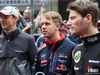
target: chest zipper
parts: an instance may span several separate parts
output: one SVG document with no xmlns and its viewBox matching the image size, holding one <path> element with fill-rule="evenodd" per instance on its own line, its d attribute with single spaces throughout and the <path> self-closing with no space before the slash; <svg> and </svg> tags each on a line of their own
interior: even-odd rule
<svg viewBox="0 0 100 75">
<path fill-rule="evenodd" d="M 51 71 L 55 74 L 60 75 L 60 74 L 53 72 L 53 66 L 56 66 L 54 65 L 55 63 L 55 58 L 58 58 L 56 56 L 56 52 L 61 48 L 63 47 L 61 45 L 55 52 L 53 58 L 52 69 Z"/>
<path fill-rule="evenodd" d="M 7 58 L 7 64 L 8 68 L 7 66 L 8 73 L 6 74 L 10 75 L 9 70 L 10 70 L 9 67 L 9 63 L 10 65 L 9 60 L 9 47 L 10 39 L 8 37 L 7 44 L 7 50 L 8 48 L 7 53 L 8 57 Z"/>
<path fill-rule="evenodd" d="M 85 48 L 83 56 L 83 59 L 82 66 L 83 64 L 82 69 L 82 75 L 83 75 L 84 71 L 83 73 L 84 68 L 83 70 L 84 66 L 84 64 L 85 56 L 86 48 Z"/>
</svg>

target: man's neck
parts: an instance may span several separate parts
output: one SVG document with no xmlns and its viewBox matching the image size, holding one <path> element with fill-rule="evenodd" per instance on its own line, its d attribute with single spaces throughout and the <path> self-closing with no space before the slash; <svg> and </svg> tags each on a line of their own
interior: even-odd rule
<svg viewBox="0 0 100 75">
<path fill-rule="evenodd" d="M 58 34 L 57 36 L 54 36 L 50 38 L 48 38 L 49 43 L 52 44 L 56 41 L 60 39 L 62 37 Z"/>
<path fill-rule="evenodd" d="M 86 34 L 84 34 L 83 33 L 82 38 L 93 35 L 99 33 L 98 29 L 96 28 L 92 28 L 94 29 L 88 29 Z"/>
</svg>

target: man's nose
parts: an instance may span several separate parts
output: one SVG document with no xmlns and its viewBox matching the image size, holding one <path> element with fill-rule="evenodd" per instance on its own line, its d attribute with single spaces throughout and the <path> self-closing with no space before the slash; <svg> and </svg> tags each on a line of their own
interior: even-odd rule
<svg viewBox="0 0 100 75">
<path fill-rule="evenodd" d="M 42 28 L 45 28 L 47 26 L 44 24 L 42 24 Z"/>
<path fill-rule="evenodd" d="M 68 19 L 67 24 L 69 26 L 71 26 L 71 23 Z"/>
</svg>

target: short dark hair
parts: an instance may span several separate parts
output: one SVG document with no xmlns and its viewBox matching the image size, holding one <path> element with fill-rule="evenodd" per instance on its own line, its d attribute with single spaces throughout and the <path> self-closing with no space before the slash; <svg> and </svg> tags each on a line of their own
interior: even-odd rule
<svg viewBox="0 0 100 75">
<path fill-rule="evenodd" d="M 78 12 L 82 17 L 84 17 L 88 14 L 91 14 L 92 16 L 92 22 L 95 27 L 97 27 L 97 23 L 99 18 L 99 12 L 98 3 L 91 0 L 76 0 L 76 1 L 69 3 L 67 7 L 67 11 L 74 10 Z"/>
</svg>

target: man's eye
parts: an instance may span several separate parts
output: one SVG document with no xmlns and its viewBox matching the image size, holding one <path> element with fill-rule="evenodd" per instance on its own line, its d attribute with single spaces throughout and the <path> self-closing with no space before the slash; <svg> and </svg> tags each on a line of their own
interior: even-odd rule
<svg viewBox="0 0 100 75">
<path fill-rule="evenodd" d="M 76 17 L 71 17 L 72 20 L 76 19 L 74 18 Z"/>
<path fill-rule="evenodd" d="M 46 25 L 49 25 L 49 23 L 46 23 Z"/>
<path fill-rule="evenodd" d="M 9 17 L 3 17 L 7 19 Z"/>
<path fill-rule="evenodd" d="M 6 16 L 3 18 L 7 19 L 10 17 Z"/>
<path fill-rule="evenodd" d="M 43 23 L 40 24 L 43 25 Z"/>
<path fill-rule="evenodd" d="M 42 23 L 42 25 L 46 24 L 44 25 L 51 25 L 48 23 Z"/>
</svg>

